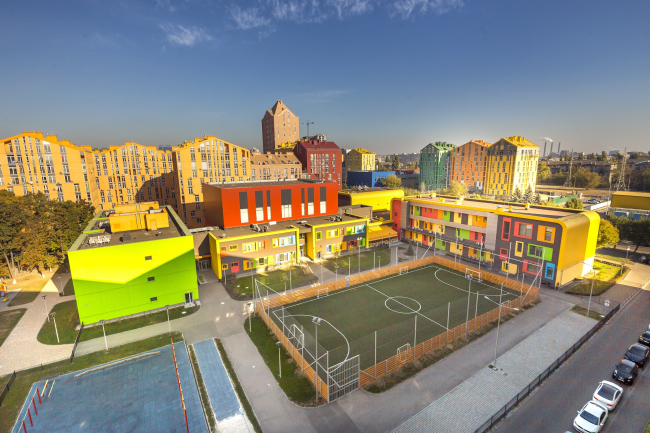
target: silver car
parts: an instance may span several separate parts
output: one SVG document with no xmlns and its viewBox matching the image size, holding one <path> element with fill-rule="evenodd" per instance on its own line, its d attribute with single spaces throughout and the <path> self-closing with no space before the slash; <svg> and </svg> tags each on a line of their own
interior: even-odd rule
<svg viewBox="0 0 650 433">
<path fill-rule="evenodd" d="M 623 388 L 618 385 L 608 381 L 601 381 L 597 389 L 593 395 L 593 400 L 605 406 L 610 412 L 614 410 L 621 399 L 623 392 Z"/>
</svg>

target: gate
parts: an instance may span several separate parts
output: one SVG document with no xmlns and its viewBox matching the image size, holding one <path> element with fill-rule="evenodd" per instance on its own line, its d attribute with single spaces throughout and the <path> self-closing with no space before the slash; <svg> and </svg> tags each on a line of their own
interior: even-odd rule
<svg viewBox="0 0 650 433">
<path fill-rule="evenodd" d="M 335 400 L 358 389 L 360 385 L 359 377 L 360 371 L 360 359 L 358 355 L 329 368 L 327 378 L 329 394 L 329 401 L 330 403 Z"/>
</svg>

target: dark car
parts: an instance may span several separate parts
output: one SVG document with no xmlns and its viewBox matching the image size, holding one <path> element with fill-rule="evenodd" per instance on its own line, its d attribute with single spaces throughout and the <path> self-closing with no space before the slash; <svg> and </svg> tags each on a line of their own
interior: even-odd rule
<svg viewBox="0 0 650 433">
<path fill-rule="evenodd" d="M 634 362 L 624 359 L 615 367 L 613 374 L 613 378 L 621 382 L 629 384 L 633 384 L 635 379 L 638 374 L 638 367 Z"/>
<path fill-rule="evenodd" d="M 633 344 L 628 350 L 625 355 L 624 358 L 633 362 L 640 368 L 644 368 L 644 367 L 650 356 L 650 348 L 640 344 Z"/>
<path fill-rule="evenodd" d="M 639 338 L 638 342 L 644 345 L 650 347 L 650 331 L 645 331 Z"/>
</svg>

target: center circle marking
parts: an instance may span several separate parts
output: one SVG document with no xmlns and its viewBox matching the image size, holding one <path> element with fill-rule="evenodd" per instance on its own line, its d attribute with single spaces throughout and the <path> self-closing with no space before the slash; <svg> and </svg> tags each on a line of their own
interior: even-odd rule
<svg viewBox="0 0 650 433">
<path fill-rule="evenodd" d="M 385 305 L 387 309 L 396 313 L 401 314 L 414 314 L 419 312 L 422 307 L 420 303 L 414 299 L 408 297 L 398 296 L 393 296 L 395 297 L 390 297 L 385 300 Z M 399 308 L 406 308 L 411 309 L 406 312 L 397 310 L 389 307 L 388 302 L 391 300 L 398 303 Z M 417 304 L 417 309 L 414 309 L 409 306 L 407 302 L 398 300 L 404 300 L 412 302 Z"/>
</svg>

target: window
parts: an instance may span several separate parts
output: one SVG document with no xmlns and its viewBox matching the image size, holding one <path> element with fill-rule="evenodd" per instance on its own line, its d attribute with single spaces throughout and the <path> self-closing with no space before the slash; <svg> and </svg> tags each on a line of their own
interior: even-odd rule
<svg viewBox="0 0 650 433">
<path fill-rule="evenodd" d="M 332 253 L 332 245 L 327 245 L 326 248 L 326 252 L 331 253 Z"/>
<path fill-rule="evenodd" d="M 321 240 L 322 232 L 318 231 L 320 232 L 316 232 L 316 240 L 319 241 Z"/>
<path fill-rule="evenodd" d="M 282 189 L 281 192 L 281 204 L 282 218 L 292 218 L 291 199 L 291 189 Z"/>
<path fill-rule="evenodd" d="M 524 246 L 523 242 L 519 241 L 517 241 L 516 244 L 515 252 L 515 256 L 520 257 L 522 257 L 523 253 Z"/>
<path fill-rule="evenodd" d="M 500 254 L 499 256 L 500 260 L 504 260 L 502 261 L 508 260 L 508 249 L 506 248 L 501 248 L 500 250 Z"/>
<path fill-rule="evenodd" d="M 270 220 L 271 220 L 271 199 L 270 190 L 268 190 L 266 191 L 267 205 L 267 219 Z"/>
<path fill-rule="evenodd" d="M 263 198 L 263 191 L 256 191 L 255 194 L 256 217 L 257 222 L 258 221 L 263 221 L 264 219 Z"/>
<path fill-rule="evenodd" d="M 326 213 L 326 187 L 320 187 L 320 213 L 322 214 Z"/>
<path fill-rule="evenodd" d="M 544 254 L 544 248 L 539 246 L 534 245 L 530 244 L 528 248 L 528 256 L 536 257 L 537 258 L 542 258 Z"/>
<path fill-rule="evenodd" d="M 554 231 L 552 228 L 546 227 L 544 229 L 544 240 L 552 242 L 553 240 Z"/>
<path fill-rule="evenodd" d="M 244 260 L 243 262 L 244 270 L 248 270 L 254 268 L 254 260 Z"/>
<path fill-rule="evenodd" d="M 155 281 L 155 277 L 148 277 L 148 282 L 151 282 Z"/>
<path fill-rule="evenodd" d="M 550 242 L 550 243 L 554 242 L 555 234 L 555 228 L 546 226 L 539 226 L 538 229 L 537 236 L 537 240 L 543 242 Z"/>
<path fill-rule="evenodd" d="M 230 245 L 229 248 L 230 251 L 234 251 L 238 250 L 238 245 Z"/>
<path fill-rule="evenodd" d="M 279 241 L 279 246 L 284 246 L 295 245 L 295 236 L 287 236 L 279 238 L 278 243 Z"/>
<path fill-rule="evenodd" d="M 526 261 L 524 261 L 523 267 L 523 271 L 529 273 L 536 275 L 539 271 L 541 267 L 539 264 Z"/>
<path fill-rule="evenodd" d="M 307 211 L 308 215 L 313 215 L 314 213 L 314 188 L 308 188 L 308 202 Z"/>
<path fill-rule="evenodd" d="M 150 301 L 152 302 L 157 301 L 157 297 L 154 297 L 150 298 Z"/>
<path fill-rule="evenodd" d="M 244 253 L 248 252 L 252 252 L 257 251 L 257 242 L 250 242 L 248 243 L 244 243 L 242 246 L 242 250 Z"/>
<path fill-rule="evenodd" d="M 152 256 L 145 256 L 145 260 L 150 260 L 148 261 L 152 260 Z"/>
<path fill-rule="evenodd" d="M 503 219 L 502 232 L 502 240 L 509 241 L 510 237 L 510 231 L 511 219 L 509 218 L 505 218 Z"/>
<path fill-rule="evenodd" d="M 545 278 L 549 279 L 553 279 L 554 278 L 555 270 L 555 265 L 551 263 L 547 263 L 545 270 Z"/>
<path fill-rule="evenodd" d="M 515 225 L 515 231 L 518 237 L 524 237 L 530 239 L 532 238 L 532 234 L 533 228 L 532 224 L 529 224 L 516 222 Z"/>
<path fill-rule="evenodd" d="M 305 191 L 303 187 L 301 190 L 301 215 L 303 215 L 304 217 L 305 211 Z"/>
<path fill-rule="evenodd" d="M 248 205 L 247 192 L 240 192 L 239 194 L 240 208 L 240 219 L 241 223 L 247 223 L 249 222 L 248 213 Z"/>
</svg>

